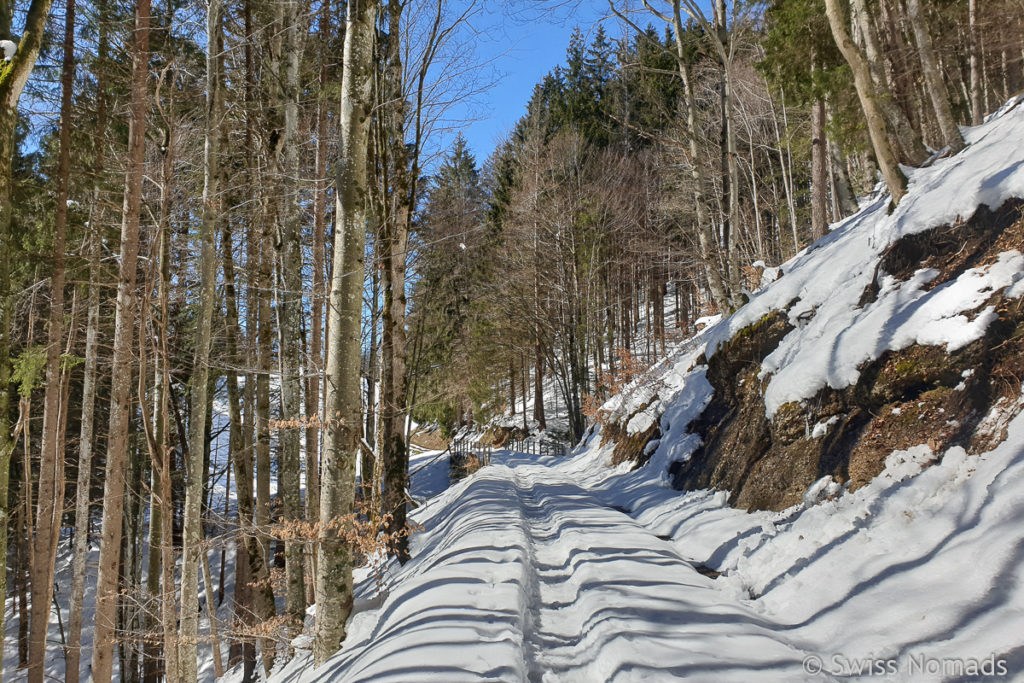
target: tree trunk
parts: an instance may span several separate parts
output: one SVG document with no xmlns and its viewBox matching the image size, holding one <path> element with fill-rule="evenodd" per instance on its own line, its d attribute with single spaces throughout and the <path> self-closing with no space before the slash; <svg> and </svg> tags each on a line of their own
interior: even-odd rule
<svg viewBox="0 0 1024 683">
<path fill-rule="evenodd" d="M 242 662 L 242 680 L 248 683 L 253 679 L 256 657 L 254 642 L 244 632 L 252 627 L 257 610 L 254 600 L 255 590 L 249 583 L 260 578 L 259 569 L 262 565 L 262 558 L 253 533 L 253 496 L 252 489 L 253 469 L 252 446 L 242 426 L 241 398 L 236 374 L 229 371 L 226 377 L 230 419 L 229 444 L 234 471 L 238 513 L 239 536 L 236 543 L 234 610 L 236 627 L 243 632 L 240 639 L 240 655 Z M 240 328 L 235 286 L 235 273 L 229 224 L 225 222 L 222 234 L 222 252 L 226 309 L 225 346 L 227 365 L 231 367 L 242 362 L 238 350 L 236 331 Z M 235 666 L 234 658 L 229 658 L 229 666 Z"/>
<path fill-rule="evenodd" d="M 147 571 L 147 589 L 153 600 L 159 602 L 159 609 L 154 611 L 150 618 L 153 623 L 158 623 L 162 634 L 162 649 L 155 637 L 145 645 L 143 672 L 144 681 L 156 683 L 162 675 L 170 683 L 177 682 L 177 641 L 175 599 L 173 539 L 171 533 L 165 533 L 165 517 L 169 524 L 173 516 L 171 494 L 169 454 L 169 373 L 167 369 L 169 361 L 165 342 L 169 328 L 169 307 L 171 240 L 171 200 L 173 192 L 174 139 L 172 119 L 165 115 L 161 155 L 160 209 L 158 223 L 157 291 L 159 315 L 153 329 L 154 397 L 152 412 L 152 434 L 148 433 L 151 465 L 151 483 L 149 533 L 149 559 Z M 140 356 L 143 360 L 148 341 L 140 341 Z M 161 581 L 168 581 L 170 590 L 161 593 Z M 147 400 L 140 380 L 140 401 Z M 140 372 L 147 372 L 146 364 L 140 361 Z M 164 498 L 165 479 L 168 493 Z M 165 561 L 170 571 L 164 570 Z M 151 426 L 145 421 L 147 431 Z"/>
<path fill-rule="evenodd" d="M 323 525 L 318 550 L 318 571 L 316 581 L 317 613 L 314 649 L 314 661 L 320 665 L 339 648 L 345 636 L 346 623 L 353 604 L 353 553 L 341 530 L 330 523 L 340 522 L 353 511 L 355 487 L 355 463 L 360 447 L 360 368 L 365 216 L 368 188 L 366 161 L 372 98 L 372 58 L 377 0 L 350 0 L 347 7 L 340 114 L 341 148 L 338 164 L 336 199 L 336 224 L 331 291 L 327 369 L 326 436 L 324 445 L 320 519 Z"/>
<path fill-rule="evenodd" d="M 95 177 L 92 193 L 93 204 L 90 214 L 88 245 L 89 276 L 88 291 L 88 309 L 81 416 L 73 546 L 73 562 L 67 656 L 65 667 L 66 683 L 78 683 L 80 674 L 82 618 L 90 521 L 90 503 L 99 340 L 101 231 L 97 226 L 103 225 L 103 205 L 100 199 L 100 182 L 104 169 L 104 142 L 106 138 L 107 104 L 105 71 L 101 68 L 96 71 L 97 85 L 96 138 L 99 142 L 93 169 Z M 108 11 L 106 1 L 99 2 L 99 30 L 97 59 L 102 64 L 107 58 L 108 45 L 107 30 Z"/>
<path fill-rule="evenodd" d="M 914 34 L 927 88 L 943 139 L 953 154 L 963 149 L 965 143 L 953 116 L 945 84 L 939 70 L 927 25 L 919 0 L 907 0 L 907 12 Z"/>
<path fill-rule="evenodd" d="M 886 74 L 883 52 L 865 0 L 850 0 L 852 17 L 855 25 L 859 30 L 864 44 L 864 54 L 874 86 L 879 95 L 877 101 L 888 127 L 894 149 L 898 151 L 900 161 L 908 165 L 917 166 L 927 160 L 930 155 L 922 140 L 920 131 L 914 127 L 907 115 L 894 99 Z"/>
<path fill-rule="evenodd" d="M 976 126 L 981 124 L 983 120 L 982 97 L 982 90 L 981 59 L 977 26 L 977 0 L 968 0 L 969 24 L 969 49 L 970 71 L 970 89 L 971 123 Z"/>
<path fill-rule="evenodd" d="M 827 170 L 828 153 L 825 132 L 826 119 L 824 101 L 817 98 L 812 104 L 811 120 L 812 128 L 811 150 L 812 154 L 812 178 L 811 182 L 812 196 L 811 202 L 812 214 L 812 236 L 815 241 L 827 234 L 828 224 L 826 212 L 828 175 Z"/>
<path fill-rule="evenodd" d="M 8 501 L 8 490 L 10 459 L 15 443 L 9 420 L 10 408 L 10 331 L 13 303 L 10 287 L 10 265 L 15 245 L 12 239 L 12 205 L 11 200 L 12 164 L 15 147 L 15 128 L 18 117 L 17 106 L 22 91 L 36 62 L 52 0 L 32 0 L 15 54 L 0 71 L 0 558 L 7 557 Z M 7 0 L 0 0 L 0 39 L 16 39 L 11 33 L 12 8 Z M 0 596 L 7 595 L 6 566 L 6 561 L 0 569 Z M 5 634 L 5 615 L 0 612 L 0 634 Z"/>
<path fill-rule="evenodd" d="M 205 603 L 209 625 L 210 639 L 212 651 L 214 678 L 221 678 L 224 674 L 224 670 L 218 628 L 211 573 L 208 554 L 204 546 L 201 550 L 200 561 L 204 587 Z"/>
<path fill-rule="evenodd" d="M 867 62 L 860 50 L 853 41 L 846 27 L 846 18 L 840 0 L 825 0 L 827 17 L 837 45 L 850 67 L 853 74 L 858 97 L 865 115 L 869 133 L 878 163 L 890 192 L 893 206 L 897 205 L 906 192 L 907 180 L 897 162 L 890 145 L 885 121 L 878 103 L 878 99 L 872 84 Z"/>
<path fill-rule="evenodd" d="M 207 80 L 204 167 L 203 213 L 200 228 L 200 285 L 198 318 L 196 323 L 194 364 L 191 380 L 191 400 L 186 495 L 183 528 L 178 666 L 181 683 L 196 682 L 198 675 L 198 575 L 201 561 L 205 555 L 202 526 L 203 489 L 207 473 L 205 460 L 206 434 L 209 397 L 209 360 L 212 336 L 212 322 L 216 291 L 216 249 L 215 238 L 221 210 L 219 195 L 219 148 L 222 111 L 221 78 L 221 6 L 219 0 L 209 0 L 207 16 Z M 212 599 L 211 587 L 205 584 L 206 602 Z"/>
<path fill-rule="evenodd" d="M 61 411 L 66 410 L 66 403 L 61 400 L 62 373 L 60 360 L 63 335 L 66 233 L 68 208 L 68 191 L 70 168 L 70 124 L 72 89 L 74 70 L 74 31 L 75 1 L 68 0 L 66 8 L 61 83 L 61 108 L 53 251 L 54 255 L 46 353 L 44 412 L 37 500 L 36 533 L 32 562 L 31 601 L 32 605 L 28 678 L 29 683 L 43 683 L 46 655 L 46 638 L 53 599 L 55 562 L 64 502 L 64 443 L 60 436 Z"/>
<path fill-rule="evenodd" d="M 323 323 L 325 288 L 324 275 L 324 261 L 326 222 L 327 172 L 327 56 L 321 51 L 318 80 L 318 94 L 316 124 L 315 178 L 313 216 L 312 292 L 311 301 L 312 318 L 311 325 L 308 364 L 308 379 L 305 410 L 307 419 L 320 414 L 321 374 L 323 370 Z M 318 425 L 312 423 L 306 432 L 306 520 L 315 526 L 319 518 L 319 452 L 320 430 Z M 320 41 L 326 46 L 329 37 L 329 2 L 325 0 L 322 5 L 319 26 Z M 316 555 L 314 551 L 311 558 L 311 576 L 316 576 Z M 313 602 L 313 581 L 309 582 L 307 589 L 308 599 Z"/>
<path fill-rule="evenodd" d="M 741 225 L 739 211 L 739 186 L 736 138 L 733 105 L 732 65 L 730 39 L 727 25 L 724 0 L 716 0 L 716 35 L 719 48 L 719 65 L 721 69 L 720 92 L 722 115 L 721 133 L 722 187 L 722 243 L 726 264 L 726 280 L 728 284 L 731 310 L 743 305 L 740 297 L 742 288 L 739 255 L 739 233 Z"/>
<path fill-rule="evenodd" d="M 281 232 L 278 244 L 281 281 L 278 311 L 280 389 L 281 393 L 281 418 L 286 422 L 300 417 L 302 386 L 300 371 L 301 356 L 302 270 L 301 220 L 298 203 L 298 179 L 300 172 L 298 150 L 299 61 L 302 51 L 297 0 L 288 0 L 278 4 L 280 41 L 275 41 L 278 53 L 275 57 L 278 71 L 274 91 L 279 102 L 279 110 L 283 109 L 283 126 L 274 155 L 278 171 L 277 184 L 280 188 Z M 301 498 L 300 469 L 300 428 L 286 426 L 278 431 L 279 485 L 283 522 L 299 522 L 303 518 Z M 303 542 L 289 539 L 285 544 L 286 605 L 285 612 L 290 618 L 292 632 L 300 631 L 305 612 L 304 564 Z"/>
<path fill-rule="evenodd" d="M 159 262 L 160 282 L 158 291 L 160 318 L 160 345 L 157 365 L 156 398 L 154 406 L 155 438 L 155 463 L 157 463 L 159 500 L 156 514 L 150 518 L 155 527 L 153 535 L 159 539 L 160 593 L 160 619 L 163 638 L 163 659 L 164 679 L 169 683 L 178 683 L 179 670 L 175 573 L 175 556 L 173 532 L 173 497 L 170 430 L 170 356 L 167 340 L 170 321 L 169 301 L 170 289 L 171 230 L 169 204 L 170 193 L 171 149 L 169 145 L 164 159 L 165 185 L 163 189 L 165 195 L 161 213 Z"/>
<path fill-rule="evenodd" d="M 121 232 L 120 265 L 115 321 L 115 333 L 111 369 L 112 385 L 107 459 L 105 475 L 104 502 L 96 604 L 92 674 L 96 683 L 107 683 L 111 680 L 118 592 L 119 558 L 122 524 L 131 400 L 131 378 L 134 364 L 135 292 L 141 206 L 142 179 L 145 161 L 145 137 L 148 97 L 150 0 L 138 0 L 132 60 L 128 160 L 126 173 Z"/>
<path fill-rule="evenodd" d="M 406 363 L 405 317 L 406 309 L 405 282 L 407 234 L 407 214 L 411 209 L 405 140 L 403 96 L 400 30 L 402 3 L 395 0 L 388 1 L 389 40 L 385 97 L 387 136 L 390 141 L 390 195 L 386 201 L 381 233 L 381 269 L 384 300 L 382 315 L 382 368 L 381 423 L 379 444 L 384 480 L 382 495 L 382 512 L 390 517 L 388 533 L 393 535 L 406 527 L 406 488 L 408 472 L 408 454 L 405 439 Z M 408 559 L 407 540 L 405 536 L 396 537 L 396 552 L 401 563 Z"/>
<path fill-rule="evenodd" d="M 66 683 L 78 683 L 81 652 L 82 611 L 85 585 L 88 544 L 90 501 L 98 356 L 98 334 L 100 310 L 99 285 L 99 230 L 93 227 L 89 236 L 89 281 L 88 310 L 80 432 L 73 546 L 73 561 L 66 669 Z M 89 225 L 101 225 L 94 217 Z"/>
<path fill-rule="evenodd" d="M 688 53 L 679 5 L 677 0 L 673 5 L 674 11 L 672 19 L 677 52 L 675 56 L 680 77 L 682 81 L 686 106 L 686 127 L 690 159 L 691 175 L 694 182 L 694 207 L 696 211 L 698 244 L 712 296 L 719 309 L 723 311 L 728 310 L 731 293 L 727 291 L 726 283 L 720 270 L 717 247 L 706 210 L 705 180 L 696 141 L 697 105 L 692 89 Z"/>
<path fill-rule="evenodd" d="M 245 405 L 249 419 L 246 428 L 244 457 L 236 457 L 236 492 L 239 498 L 240 515 L 244 514 L 246 554 L 249 560 L 250 599 L 252 608 L 247 614 L 247 624 L 253 625 L 274 618 L 276 611 L 272 584 L 269 579 L 269 546 L 265 535 L 270 513 L 269 375 L 271 358 L 271 335 L 269 298 L 263 294 L 271 288 L 269 243 L 270 239 L 265 221 L 258 218 L 247 225 L 246 244 L 246 262 L 248 287 L 246 294 L 246 323 L 250 349 L 255 345 L 255 353 L 250 355 L 247 365 L 251 366 L 255 355 L 256 374 L 248 376 L 245 385 Z M 246 39 L 244 53 L 246 91 L 245 95 L 246 111 L 254 111 L 256 78 L 253 51 L 252 9 L 250 0 L 243 2 L 243 20 Z M 252 117 L 247 117 L 245 132 L 245 172 L 246 186 L 262 193 L 255 155 Z M 270 639 L 260 639 L 260 645 L 264 674 L 269 673 L 275 659 L 274 644 Z M 253 488 L 253 452 L 255 455 L 256 489 Z M 263 207 L 262 195 L 257 194 L 256 207 Z M 228 312 L 238 321 L 237 308 Z M 252 675 L 247 662 L 244 669 Z"/>
</svg>

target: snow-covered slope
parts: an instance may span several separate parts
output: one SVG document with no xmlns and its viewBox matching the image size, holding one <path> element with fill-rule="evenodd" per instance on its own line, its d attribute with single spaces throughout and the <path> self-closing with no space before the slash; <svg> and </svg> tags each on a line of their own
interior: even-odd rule
<svg viewBox="0 0 1024 683">
<path fill-rule="evenodd" d="M 762 405 L 768 417 L 821 391 L 852 386 L 865 363 L 918 343 L 954 351 L 978 340 L 1003 312 L 988 307 L 994 292 L 1009 301 L 1024 295 L 1024 256 L 1011 248 L 932 287 L 940 273 L 920 269 L 899 280 L 876 269 L 887 248 L 903 237 L 971 217 L 980 203 L 996 208 L 1009 198 L 1024 198 L 1024 107 L 1008 106 L 986 124 L 966 132 L 970 145 L 963 153 L 912 173 L 909 195 L 891 215 L 882 197 L 781 268 L 783 275 L 731 318 L 709 328 L 604 408 L 628 436 L 658 426 L 660 436 L 646 446 L 647 465 L 609 467 L 614 446 L 594 431 L 567 460 L 546 459 L 505 452 L 496 455 L 491 466 L 431 499 L 412 515 L 423 528 L 412 540 L 413 559 L 403 567 L 389 566 L 380 591 L 371 575 L 361 579 L 346 647 L 318 670 L 304 650 L 275 673 L 275 680 L 475 681 L 846 680 L 975 680 L 989 675 L 1024 680 L 1024 423 L 1022 386 L 993 404 L 978 428 L 996 435 L 980 453 L 925 443 L 887 453 L 880 474 L 853 492 L 826 476 L 805 490 L 802 501 L 782 511 L 745 512 L 728 506 L 729 491 L 674 491 L 666 475 L 670 465 L 689 459 L 702 442 L 689 428 L 715 398 L 704 360 L 722 351 L 736 335 L 775 311 L 784 311 L 790 326 L 759 368 Z M 825 439 L 836 422 L 809 423 L 803 440 Z"/>
</svg>

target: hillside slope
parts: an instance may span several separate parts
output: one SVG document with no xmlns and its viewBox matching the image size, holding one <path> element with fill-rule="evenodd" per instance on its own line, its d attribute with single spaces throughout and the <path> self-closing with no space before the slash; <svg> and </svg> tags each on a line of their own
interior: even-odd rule
<svg viewBox="0 0 1024 683">
<path fill-rule="evenodd" d="M 925 442 L 937 453 L 956 445 L 978 454 L 1000 440 L 1007 416 L 997 425 L 991 409 L 1017 401 L 1024 364 L 1022 295 L 1024 291 L 1024 167 L 1019 140 L 1022 113 L 1013 100 L 987 124 L 967 132 L 970 148 L 955 157 L 912 172 L 909 194 L 890 216 L 887 196 L 879 197 L 778 270 L 782 275 L 738 312 L 694 341 L 690 352 L 668 361 L 662 370 L 604 406 L 607 421 L 630 438 L 629 450 L 619 443 L 619 458 L 643 459 L 646 442 L 662 432 L 670 435 L 653 456 L 671 467 L 674 486 L 685 489 L 714 488 L 730 490 L 732 504 L 749 509 L 783 509 L 801 501 L 805 490 L 823 476 L 856 490 L 881 472 L 889 452 Z M 693 391 L 703 385 L 709 404 L 695 424 L 681 423 L 667 410 L 680 390 Z M 694 450 L 679 450 L 687 432 L 697 433 L 702 443 Z"/>
<path fill-rule="evenodd" d="M 732 317 L 709 329 L 605 406 L 605 429 L 592 431 L 568 460 L 501 452 L 491 465 L 430 500 L 412 515 L 423 528 L 412 540 L 413 559 L 403 567 L 389 565 L 380 588 L 371 575 L 361 581 L 346 647 L 317 671 L 304 651 L 276 672 L 276 680 L 506 681 L 699 680 L 829 680 L 877 677 L 899 680 L 973 680 L 987 675 L 1024 677 L 1024 439 L 1021 296 L 1024 291 L 1020 201 L 1024 194 L 1024 109 L 1012 102 L 986 124 L 968 131 L 969 148 L 912 175 L 909 194 L 891 215 L 882 196 L 782 267 L 782 276 Z"/>
</svg>

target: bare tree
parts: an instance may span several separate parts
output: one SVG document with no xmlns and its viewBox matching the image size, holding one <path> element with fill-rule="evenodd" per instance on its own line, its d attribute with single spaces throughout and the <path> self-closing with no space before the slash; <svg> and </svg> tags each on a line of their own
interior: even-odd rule
<svg viewBox="0 0 1024 683">
<path fill-rule="evenodd" d="M 338 649 L 345 636 L 345 625 L 353 603 L 353 552 L 345 538 L 344 517 L 352 512 L 355 496 L 355 464 L 360 448 L 360 346 L 366 204 L 369 195 L 366 164 L 372 94 L 372 58 L 375 18 L 378 7 L 376 0 L 349 0 L 346 11 L 346 26 L 340 111 L 340 153 L 337 172 L 335 241 L 329 307 L 326 384 L 326 431 L 321 488 L 321 536 L 318 549 L 318 573 L 316 579 L 317 618 L 314 643 L 314 660 L 320 665 Z"/>
</svg>

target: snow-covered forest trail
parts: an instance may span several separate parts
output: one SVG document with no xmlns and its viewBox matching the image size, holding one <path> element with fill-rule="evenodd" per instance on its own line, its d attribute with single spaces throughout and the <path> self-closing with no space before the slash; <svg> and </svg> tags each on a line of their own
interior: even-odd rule
<svg viewBox="0 0 1024 683">
<path fill-rule="evenodd" d="M 309 658 L 294 659 L 274 680 L 343 680 L 546 681 L 667 680 L 694 674 L 713 676 L 715 680 L 747 681 L 753 668 L 764 680 L 800 680 L 805 653 L 792 646 L 771 623 L 700 574 L 669 542 L 577 481 L 566 468 L 536 463 L 539 458 L 505 451 L 496 463 L 430 501 L 416 516 L 425 531 L 412 539 L 415 561 L 383 578 L 394 589 L 374 598 L 372 576 L 360 584 L 349 644 L 325 667 L 313 673 Z"/>
<path fill-rule="evenodd" d="M 727 597 L 678 554 L 674 547 L 622 511 L 605 506 L 594 494 L 547 467 L 497 468 L 489 477 L 506 494 L 522 519 L 528 561 L 525 582 L 529 618 L 525 635 L 529 680 L 614 680 L 624 673 L 628 678 L 682 677 L 699 672 L 714 675 L 717 680 L 747 680 L 752 666 L 764 674 L 791 680 L 800 674 L 803 655 L 773 633 L 772 624 Z"/>
</svg>

